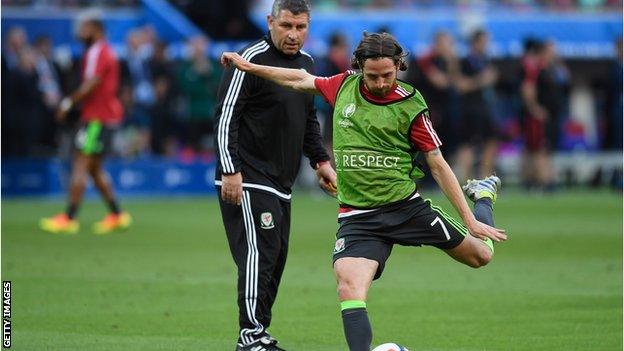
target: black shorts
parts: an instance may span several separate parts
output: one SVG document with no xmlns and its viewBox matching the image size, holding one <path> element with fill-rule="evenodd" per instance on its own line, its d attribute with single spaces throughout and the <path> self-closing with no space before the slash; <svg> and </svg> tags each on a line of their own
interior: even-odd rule
<svg viewBox="0 0 624 351">
<path fill-rule="evenodd" d="M 524 116 L 522 125 L 523 129 L 525 147 L 528 151 L 535 152 L 542 150 L 551 151 L 555 150 L 558 142 L 558 133 L 557 122 L 551 119 L 543 120 L 528 115 Z"/>
<path fill-rule="evenodd" d="M 460 144 L 466 144 L 479 145 L 489 140 L 498 139 L 498 133 L 496 123 L 492 115 L 486 106 L 464 106 L 463 111 L 460 117 L 458 133 L 458 139 Z"/>
<path fill-rule="evenodd" d="M 74 146 L 76 150 L 85 155 L 104 155 L 110 152 L 112 148 L 112 140 L 116 128 L 104 125 L 98 121 L 91 121 L 82 124 L 76 133 L 74 139 Z"/>
<path fill-rule="evenodd" d="M 461 222 L 453 218 L 436 206 L 432 205 L 430 199 L 424 200 L 419 196 L 411 200 L 389 207 L 340 219 L 340 226 L 336 235 L 337 239 L 333 254 L 333 262 L 342 257 L 362 257 L 377 261 L 379 266 L 374 279 L 378 279 L 382 273 L 386 262 L 392 250 L 393 245 L 414 246 L 429 245 L 445 250 L 457 247 L 469 233 Z"/>
</svg>

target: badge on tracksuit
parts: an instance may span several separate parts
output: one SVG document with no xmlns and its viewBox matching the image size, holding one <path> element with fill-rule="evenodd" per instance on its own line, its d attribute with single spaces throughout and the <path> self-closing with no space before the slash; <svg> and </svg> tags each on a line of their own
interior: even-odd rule
<svg viewBox="0 0 624 351">
<path fill-rule="evenodd" d="M 264 229 L 270 229 L 274 228 L 274 222 L 273 217 L 271 212 L 263 212 L 265 213 L 261 213 L 260 218 L 261 216 L 261 228 Z"/>
</svg>

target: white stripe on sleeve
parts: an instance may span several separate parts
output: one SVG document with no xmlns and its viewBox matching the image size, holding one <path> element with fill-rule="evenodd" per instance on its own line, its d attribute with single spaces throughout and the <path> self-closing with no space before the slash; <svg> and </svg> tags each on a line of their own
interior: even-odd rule
<svg viewBox="0 0 624 351">
<path fill-rule="evenodd" d="M 222 108 L 221 115 L 219 122 L 217 134 L 217 138 L 220 154 L 221 165 L 224 173 L 233 173 L 235 170 L 228 147 L 229 143 L 229 131 L 230 123 L 234 108 L 246 73 L 235 68 L 234 74 L 227 91 Z M 250 61 L 254 56 L 269 49 L 269 45 L 264 41 L 252 46 L 243 52 L 242 57 Z"/>
<path fill-rule="evenodd" d="M 432 140 L 436 146 L 437 147 L 438 147 L 443 144 L 442 143 L 434 129 L 429 118 L 425 115 L 423 115 L 423 123 L 425 127 L 429 133 Z"/>
</svg>

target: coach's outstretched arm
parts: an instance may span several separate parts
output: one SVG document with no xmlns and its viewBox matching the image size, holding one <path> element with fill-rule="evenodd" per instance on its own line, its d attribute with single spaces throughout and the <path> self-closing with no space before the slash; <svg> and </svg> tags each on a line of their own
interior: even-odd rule
<svg viewBox="0 0 624 351">
<path fill-rule="evenodd" d="M 233 65 L 240 70 L 274 82 L 279 85 L 298 91 L 319 94 L 314 84 L 315 76 L 302 69 L 291 69 L 254 64 L 244 59 L 238 54 L 234 52 L 224 52 L 221 57 L 221 64 L 225 66 Z"/>
</svg>

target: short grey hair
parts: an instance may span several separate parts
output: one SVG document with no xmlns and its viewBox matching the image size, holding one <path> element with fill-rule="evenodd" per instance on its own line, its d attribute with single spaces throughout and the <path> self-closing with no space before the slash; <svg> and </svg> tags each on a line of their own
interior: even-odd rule
<svg viewBox="0 0 624 351">
<path fill-rule="evenodd" d="M 282 10 L 289 10 L 292 14 L 297 15 L 303 13 L 310 15 L 311 9 L 310 4 L 308 0 L 275 0 L 273 4 L 271 14 L 274 18 L 278 17 Z"/>
</svg>

